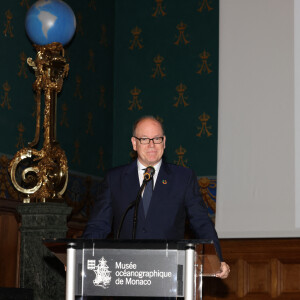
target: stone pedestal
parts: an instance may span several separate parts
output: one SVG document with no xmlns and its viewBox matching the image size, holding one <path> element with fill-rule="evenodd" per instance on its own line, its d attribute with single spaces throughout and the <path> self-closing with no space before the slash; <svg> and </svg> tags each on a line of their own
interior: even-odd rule
<svg viewBox="0 0 300 300">
<path fill-rule="evenodd" d="M 42 238 L 65 238 L 67 231 L 67 217 L 71 212 L 72 208 L 63 203 L 49 203 L 29 203 L 18 206 L 18 211 L 21 216 L 21 226 L 20 230 L 21 234 L 20 263 L 20 287 L 23 288 L 33 289 L 34 293 L 34 300 L 45 300 L 52 299 L 61 300 L 65 299 L 65 272 L 63 264 L 43 245 Z"/>
</svg>

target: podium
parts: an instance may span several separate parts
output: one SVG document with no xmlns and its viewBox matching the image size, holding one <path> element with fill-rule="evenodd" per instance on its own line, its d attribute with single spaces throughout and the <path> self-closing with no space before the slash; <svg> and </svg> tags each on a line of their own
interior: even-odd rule
<svg viewBox="0 0 300 300">
<path fill-rule="evenodd" d="M 132 297 L 183 297 L 187 300 L 196 299 L 202 299 L 202 280 L 204 276 L 215 276 L 220 269 L 220 262 L 215 250 L 213 241 L 207 240 L 106 240 L 63 239 L 44 240 L 44 244 L 66 265 L 66 300 L 74 300 L 76 296 L 83 296 L 87 298 L 91 296 L 98 296 L 109 297 L 113 296 Z"/>
</svg>

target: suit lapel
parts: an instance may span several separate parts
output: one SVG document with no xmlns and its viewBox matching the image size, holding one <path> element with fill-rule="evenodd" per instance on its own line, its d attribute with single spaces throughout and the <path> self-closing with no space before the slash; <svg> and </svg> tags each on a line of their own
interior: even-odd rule
<svg viewBox="0 0 300 300">
<path fill-rule="evenodd" d="M 124 183 L 125 183 L 124 188 L 124 193 L 129 196 L 128 197 L 128 204 L 137 199 L 137 195 L 139 191 L 140 188 L 138 174 L 137 165 L 137 161 L 135 160 L 134 162 L 130 164 L 125 172 L 125 176 Z M 144 221 L 145 217 L 142 202 L 142 197 L 140 200 L 138 214 L 138 218 L 140 221 Z"/>
</svg>

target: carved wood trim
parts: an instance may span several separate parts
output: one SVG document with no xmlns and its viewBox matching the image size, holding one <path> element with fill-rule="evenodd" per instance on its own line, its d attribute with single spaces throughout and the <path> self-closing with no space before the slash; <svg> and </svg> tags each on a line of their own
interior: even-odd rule
<svg viewBox="0 0 300 300">
<path fill-rule="evenodd" d="M 226 239 L 221 240 L 221 244 L 223 252 L 224 260 L 230 264 L 231 268 L 231 274 L 229 278 L 223 281 L 216 279 L 214 281 L 208 280 L 204 282 L 204 300 L 231 299 L 260 300 L 272 299 L 289 300 L 300 299 L 300 239 L 294 238 L 283 238 L 277 239 Z"/>
</svg>

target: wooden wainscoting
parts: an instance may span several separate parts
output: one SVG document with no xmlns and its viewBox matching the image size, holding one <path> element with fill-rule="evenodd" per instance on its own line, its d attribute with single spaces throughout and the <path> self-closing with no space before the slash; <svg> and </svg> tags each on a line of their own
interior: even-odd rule
<svg viewBox="0 0 300 300">
<path fill-rule="evenodd" d="M 9 202 L 1 198 L 0 209 L 0 287 L 19 287 L 19 265 L 20 243 L 20 238 L 19 227 L 20 221 L 17 214 L 13 202 L 13 205 Z"/>
<path fill-rule="evenodd" d="M 251 300 L 274 299 L 287 300 L 300 299 L 300 239 L 290 238 L 285 239 L 235 239 L 221 240 L 224 259 L 231 266 L 231 273 L 229 279 L 223 280 L 212 278 L 206 278 L 203 287 L 205 300 L 228 299 L 240 299 Z"/>
</svg>

